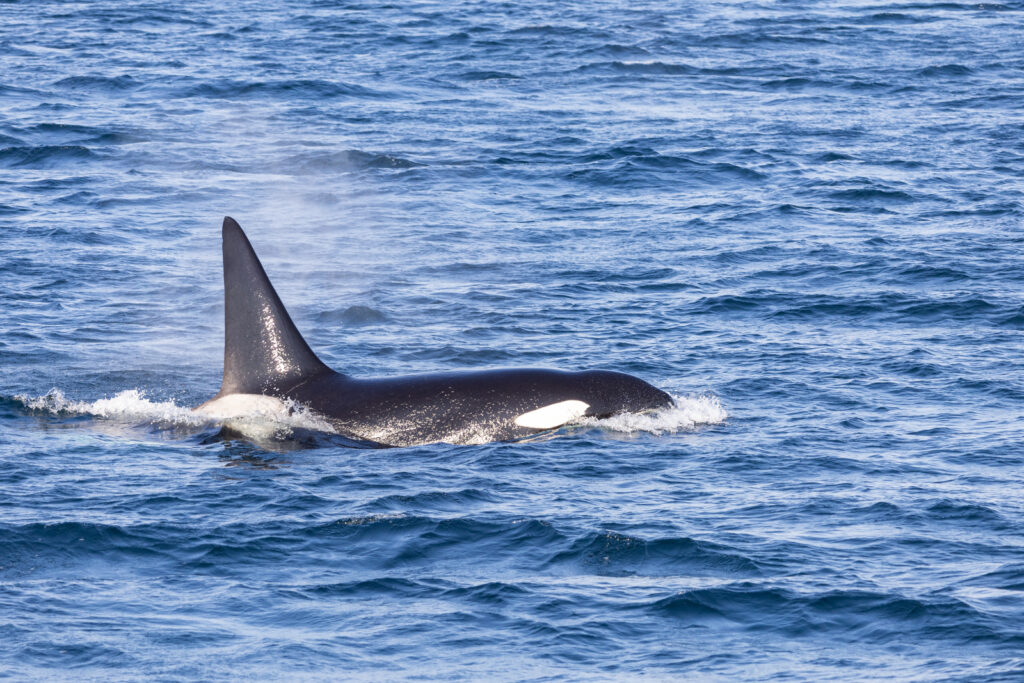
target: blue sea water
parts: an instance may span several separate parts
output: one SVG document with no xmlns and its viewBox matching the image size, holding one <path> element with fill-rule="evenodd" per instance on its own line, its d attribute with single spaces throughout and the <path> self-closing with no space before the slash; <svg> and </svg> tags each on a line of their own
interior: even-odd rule
<svg viewBox="0 0 1024 683">
<path fill-rule="evenodd" d="M 0 679 L 399 679 L 1022 680 L 1024 668 L 1024 3 L 518 2 L 0 2 Z M 189 412 L 218 390 L 224 325 L 218 225 L 226 213 L 241 221 L 301 331 L 330 366 L 357 376 L 517 366 L 624 370 L 676 395 L 673 410 L 576 425 L 528 442 L 364 450 L 321 438 L 303 419 L 253 416 L 240 436 Z"/>
</svg>

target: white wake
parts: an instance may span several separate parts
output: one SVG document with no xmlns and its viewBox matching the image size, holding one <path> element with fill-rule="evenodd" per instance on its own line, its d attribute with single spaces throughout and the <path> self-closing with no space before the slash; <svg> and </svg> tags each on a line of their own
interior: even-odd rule
<svg viewBox="0 0 1024 683">
<path fill-rule="evenodd" d="M 179 405 L 172 401 L 155 401 L 148 399 L 143 391 L 136 389 L 122 391 L 111 397 L 90 402 L 70 399 L 59 389 L 54 388 L 40 398 L 21 395 L 13 397 L 31 410 L 66 416 L 87 415 L 120 422 L 153 424 L 163 427 L 185 427 L 200 428 L 226 426 L 256 440 L 285 438 L 295 429 L 313 430 L 330 433 L 337 433 L 327 421 L 304 407 L 289 401 L 272 400 L 255 402 L 241 413 L 236 409 L 228 413 L 219 412 L 215 407 L 194 409 Z"/>
</svg>

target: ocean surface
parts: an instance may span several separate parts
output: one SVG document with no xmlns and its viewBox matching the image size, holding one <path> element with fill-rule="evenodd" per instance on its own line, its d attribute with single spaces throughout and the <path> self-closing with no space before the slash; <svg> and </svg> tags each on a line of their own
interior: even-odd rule
<svg viewBox="0 0 1024 683">
<path fill-rule="evenodd" d="M 14 680 L 444 679 L 499 680 L 1024 680 L 1024 3 L 592 2 L 0 2 L 0 677 Z M 328 439 L 307 412 L 250 416 L 230 429 L 190 412 L 219 388 L 223 337 L 220 222 L 228 214 L 244 226 L 299 328 L 328 365 L 357 377 L 501 367 L 622 370 L 675 395 L 673 409 L 574 425 L 526 442 L 371 449 Z"/>
</svg>

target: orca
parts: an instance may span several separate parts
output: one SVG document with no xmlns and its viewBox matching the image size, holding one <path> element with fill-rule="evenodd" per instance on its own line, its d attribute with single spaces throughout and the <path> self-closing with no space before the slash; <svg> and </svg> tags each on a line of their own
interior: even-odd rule
<svg viewBox="0 0 1024 683">
<path fill-rule="evenodd" d="M 408 446 L 439 442 L 470 444 L 517 440 L 560 427 L 584 417 L 602 418 L 621 413 L 647 411 L 672 405 L 670 395 L 631 375 L 609 371 L 568 372 L 548 369 L 502 369 L 362 379 L 331 370 L 314 353 L 298 331 L 270 281 L 249 240 L 235 219 L 224 217 L 222 232 L 225 318 L 225 336 L 223 378 L 219 394 L 198 408 L 225 417 L 239 416 L 275 406 L 300 405 L 315 413 L 343 436 L 385 447 Z"/>
</svg>

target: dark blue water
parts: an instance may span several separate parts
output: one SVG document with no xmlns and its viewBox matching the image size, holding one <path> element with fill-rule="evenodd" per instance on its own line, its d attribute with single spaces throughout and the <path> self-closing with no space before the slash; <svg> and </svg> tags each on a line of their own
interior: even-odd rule
<svg viewBox="0 0 1024 683">
<path fill-rule="evenodd" d="M 0 676 L 14 679 L 463 678 L 560 680 L 610 678 L 1011 680 L 1024 674 L 1024 4 L 1008 4 L 612 3 L 204 3 L 38 2 L 0 3 Z M 239 439 L 189 411 L 218 390 L 223 329 L 219 223 L 226 213 L 243 223 L 301 331 L 329 365 L 356 376 L 514 366 L 623 370 L 678 396 L 674 410 L 573 426 L 524 443 L 371 450 L 326 441 L 302 419 L 254 416 Z"/>
</svg>

